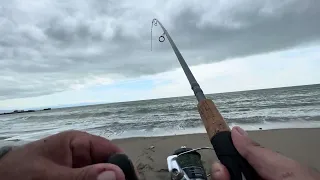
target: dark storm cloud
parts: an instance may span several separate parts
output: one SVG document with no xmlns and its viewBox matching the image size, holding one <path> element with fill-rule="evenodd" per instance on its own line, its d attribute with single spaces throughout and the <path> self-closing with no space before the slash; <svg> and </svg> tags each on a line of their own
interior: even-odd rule
<svg viewBox="0 0 320 180">
<path fill-rule="evenodd" d="M 281 2 L 277 0 L 261 1 L 246 0 L 240 1 L 217 2 L 205 1 L 201 3 L 189 0 L 179 2 L 163 1 L 104 1 L 84 1 L 80 0 L 58 1 L 49 0 L 39 1 L 24 1 L 1 1 L 0 6 L 0 69 L 0 99 L 6 99 L 44 95 L 68 90 L 75 85 L 85 84 L 92 79 L 87 77 L 106 77 L 110 78 L 137 77 L 142 75 L 159 73 L 179 66 L 167 41 L 163 43 L 157 42 L 157 37 L 161 34 L 160 27 L 154 27 L 154 51 L 150 53 L 150 25 L 153 17 L 159 18 L 169 31 L 190 65 L 194 65 L 224 60 L 230 58 L 282 50 L 319 41 L 320 37 L 320 26 L 317 19 L 320 15 L 320 2 L 309 0 L 304 1 L 292 0 Z"/>
</svg>

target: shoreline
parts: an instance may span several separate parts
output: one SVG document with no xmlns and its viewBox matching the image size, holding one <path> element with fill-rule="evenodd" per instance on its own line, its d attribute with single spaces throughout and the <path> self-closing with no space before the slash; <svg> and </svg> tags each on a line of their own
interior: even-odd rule
<svg viewBox="0 0 320 180">
<path fill-rule="evenodd" d="M 135 140 L 143 138 L 143 139 L 160 138 L 167 138 L 176 137 L 187 136 L 191 136 L 193 135 L 198 136 L 207 135 L 207 133 L 192 133 L 188 134 L 180 134 L 172 135 L 154 136 L 139 136 L 135 137 L 119 138 L 111 139 L 111 141 L 126 141 Z M 258 130 L 260 129 L 254 130 L 246 130 L 246 132 L 250 132 L 255 133 L 259 132 L 274 131 L 297 131 L 303 129 L 301 130 L 308 129 L 319 129 L 319 133 L 320 131 L 320 127 L 315 127 L 307 128 L 301 127 L 303 128 L 290 128 L 268 129 L 264 129 Z M 319 136 L 320 138 L 320 133 Z"/>
<path fill-rule="evenodd" d="M 103 137 L 110 140 L 114 141 L 115 140 L 126 140 L 144 138 L 156 138 L 177 136 L 196 135 L 202 134 L 206 134 L 205 128 L 203 127 L 197 127 L 197 128 L 178 130 L 177 132 L 168 134 L 163 134 L 163 131 L 155 132 L 151 135 L 145 135 L 145 134 L 149 132 L 143 132 L 144 135 L 136 135 L 131 134 L 131 135 L 132 136 L 122 135 L 115 137 L 111 136 L 107 137 L 101 136 Z M 247 125 L 240 124 L 240 125 L 236 124 L 236 125 L 232 124 L 229 126 L 231 130 L 234 126 L 239 126 L 248 132 L 270 131 L 287 130 L 311 129 L 320 129 L 320 122 L 310 122 L 306 124 L 306 122 L 305 122 L 301 124 L 290 124 L 290 126 L 286 126 L 277 128 L 270 128 L 262 126 L 254 126 L 249 124 Z M 27 140 L 19 139 L 12 137 L 0 137 L 0 148 L 5 141 L 7 145 L 8 144 L 22 144 L 34 141 L 39 139 L 31 140 Z M 63 131 L 73 130 L 77 130 L 79 129 L 67 129 Z M 85 129 L 83 130 L 80 129 L 79 131 L 83 131 L 86 132 Z M 127 134 L 131 133 L 131 131 L 128 131 Z M 284 123 L 282 124 L 288 125 L 288 123 Z M 259 128 L 259 127 L 263 127 L 264 128 Z M 90 133 L 93 134 L 95 133 Z M 49 136 L 51 135 L 46 135 Z M 41 139 L 43 138 L 38 138 Z"/>
</svg>

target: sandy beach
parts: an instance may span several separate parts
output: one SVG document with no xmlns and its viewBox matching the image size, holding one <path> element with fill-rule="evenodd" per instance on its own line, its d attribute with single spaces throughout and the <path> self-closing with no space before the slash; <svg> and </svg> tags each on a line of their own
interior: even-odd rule
<svg viewBox="0 0 320 180">
<path fill-rule="evenodd" d="M 127 154 L 132 160 L 139 172 L 141 179 L 157 179 L 155 180 L 169 179 L 169 174 L 167 171 L 166 158 L 176 149 L 183 145 L 189 147 L 194 148 L 198 147 L 211 146 L 206 134 L 193 134 L 191 135 L 185 135 L 162 137 L 138 138 L 134 138 L 115 140 L 114 142 L 124 149 Z M 320 169 L 320 158 L 319 154 L 320 150 L 320 131 L 319 127 L 314 129 L 286 129 L 276 130 L 254 131 L 249 131 L 249 136 L 258 142 L 263 146 L 279 152 L 300 162 L 313 168 Z M 201 154 L 204 165 L 208 172 L 212 162 L 217 160 L 214 152 L 208 151 L 203 151 Z M 154 146 L 154 149 L 149 147 Z"/>
<path fill-rule="evenodd" d="M 175 150 L 181 146 L 185 146 L 193 148 L 211 146 L 206 134 L 191 134 L 189 135 L 168 136 L 160 137 L 143 137 L 123 139 L 114 140 L 112 141 L 121 147 L 132 160 L 139 173 L 141 180 L 148 179 L 148 180 L 152 179 L 156 180 L 169 179 L 169 174 L 167 170 L 166 158 Z M 263 146 L 279 152 L 304 164 L 317 169 L 320 170 L 320 158 L 319 154 L 320 150 L 320 128 L 314 128 L 312 129 L 289 129 L 271 130 L 249 131 L 249 136 L 258 142 Z M 209 171 L 211 163 L 217 160 L 217 159 L 213 151 L 203 151 L 201 153 L 205 168 Z M 21 144 L 21 142 L 0 141 L 0 146 L 12 144 Z"/>
</svg>

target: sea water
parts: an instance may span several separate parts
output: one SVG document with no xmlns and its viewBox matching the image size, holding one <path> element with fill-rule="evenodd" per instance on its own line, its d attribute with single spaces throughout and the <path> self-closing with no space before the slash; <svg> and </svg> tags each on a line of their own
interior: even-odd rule
<svg viewBox="0 0 320 180">
<path fill-rule="evenodd" d="M 111 139 L 144 136 L 160 136 L 182 134 L 201 133 L 205 132 L 205 130 L 197 110 L 197 102 L 195 96 L 151 100 L 106 104 L 78 107 L 55 109 L 48 111 L 38 111 L 38 112 L 4 115 L 0 116 L 0 140 L 18 140 L 29 141 L 34 140 L 63 131 L 72 129 L 84 131 Z M 240 126 L 247 130 L 271 129 L 294 128 L 305 128 L 320 127 L 320 85 L 303 86 L 249 91 L 213 94 L 206 96 L 214 101 L 223 116 L 230 126 Z"/>
</svg>

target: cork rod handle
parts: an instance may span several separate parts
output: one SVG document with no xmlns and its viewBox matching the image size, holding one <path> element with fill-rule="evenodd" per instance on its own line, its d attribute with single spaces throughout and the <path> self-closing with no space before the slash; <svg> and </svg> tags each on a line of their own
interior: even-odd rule
<svg viewBox="0 0 320 180">
<path fill-rule="evenodd" d="M 233 143 L 229 126 L 228 126 L 212 100 L 206 99 L 199 102 L 198 106 L 198 110 L 212 144 L 218 158 L 222 164 L 226 166 L 230 174 L 231 180 L 243 180 L 243 175 L 246 180 L 253 180 L 258 179 L 258 175 L 248 162 L 240 155 L 234 146 Z"/>
</svg>

